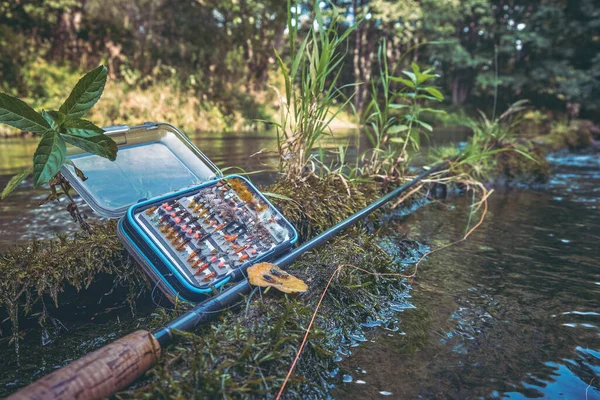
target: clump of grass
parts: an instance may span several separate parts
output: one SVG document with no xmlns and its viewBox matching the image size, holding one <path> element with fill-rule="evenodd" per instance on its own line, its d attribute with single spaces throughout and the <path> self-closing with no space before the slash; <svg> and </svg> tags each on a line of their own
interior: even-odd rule
<svg viewBox="0 0 600 400">
<path fill-rule="evenodd" d="M 268 192 L 274 192 L 292 199 L 288 200 L 273 199 L 273 201 L 288 219 L 293 222 L 302 239 L 311 237 L 327 229 L 377 199 L 381 194 L 381 188 L 370 182 L 351 182 L 336 174 L 330 174 L 320 178 L 312 176 L 305 180 L 299 181 L 279 180 L 267 188 Z"/>
<path fill-rule="evenodd" d="M 298 12 L 293 18 L 288 10 L 288 26 L 291 55 L 291 65 L 287 67 L 279 54 L 275 51 L 280 69 L 284 77 L 285 91 L 284 95 L 278 94 L 281 103 L 279 120 L 276 126 L 280 159 L 279 165 L 280 171 L 285 173 L 287 178 L 296 179 L 305 175 L 306 169 L 314 156 L 311 151 L 319 145 L 320 138 L 331 134 L 330 124 L 341 110 L 350 103 L 350 98 L 344 97 L 341 91 L 344 87 L 337 87 L 338 79 L 343 70 L 344 54 L 342 49 L 347 37 L 355 28 L 356 24 L 339 33 L 338 24 L 339 15 L 335 7 L 329 22 L 326 23 L 319 6 L 315 5 L 315 22 L 300 45 L 296 47 Z M 291 1 L 289 0 L 287 9 L 291 11 Z"/>
<path fill-rule="evenodd" d="M 497 118 L 490 118 L 484 113 L 479 110 L 479 119 L 466 118 L 462 123 L 471 129 L 473 133 L 462 150 L 455 147 L 436 149 L 437 158 L 444 159 L 461 154 L 459 159 L 453 163 L 451 171 L 457 175 L 465 175 L 472 179 L 484 182 L 502 181 L 506 182 L 543 183 L 549 178 L 549 167 L 543 153 L 530 141 L 518 138 L 519 127 L 521 120 L 521 112 L 526 109 L 527 100 L 522 100 L 513 104 Z"/>
</svg>

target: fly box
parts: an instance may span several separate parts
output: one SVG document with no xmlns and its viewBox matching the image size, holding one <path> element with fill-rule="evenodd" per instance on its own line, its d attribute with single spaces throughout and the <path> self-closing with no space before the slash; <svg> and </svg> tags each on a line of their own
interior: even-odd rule
<svg viewBox="0 0 600 400">
<path fill-rule="evenodd" d="M 82 181 L 71 165 L 65 165 L 61 172 L 92 209 L 100 215 L 109 218 L 119 218 L 117 234 L 125 246 L 155 283 L 172 302 L 177 298 L 197 303 L 228 281 L 232 272 L 260 261 L 267 261 L 290 249 L 298 238 L 296 230 L 249 180 L 237 175 L 223 176 L 221 172 L 182 132 L 168 124 L 147 123 L 136 127 L 118 126 L 105 128 L 106 133 L 117 143 L 119 150 L 114 162 L 73 147 L 68 149 L 68 157 L 88 178 Z"/>
</svg>

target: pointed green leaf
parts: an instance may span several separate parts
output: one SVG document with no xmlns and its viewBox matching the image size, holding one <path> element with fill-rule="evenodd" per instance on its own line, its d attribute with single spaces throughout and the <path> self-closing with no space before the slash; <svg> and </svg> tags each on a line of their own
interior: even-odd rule
<svg viewBox="0 0 600 400">
<path fill-rule="evenodd" d="M 434 131 L 433 130 L 432 126 L 422 121 L 415 119 L 414 121 L 430 132 Z"/>
<path fill-rule="evenodd" d="M 294 200 L 287 196 L 281 194 L 269 192 L 260 192 L 265 196 L 277 199 L 288 201 L 294 201 Z"/>
<path fill-rule="evenodd" d="M 33 170 L 34 186 L 37 187 L 47 182 L 59 172 L 63 164 L 66 153 L 66 145 L 64 141 L 58 133 L 52 130 L 48 130 L 43 136 L 34 154 L 33 161 L 34 165 Z"/>
<path fill-rule="evenodd" d="M 117 145 L 109 136 L 105 135 L 103 130 L 95 125 L 91 122 L 86 120 L 77 119 L 75 120 L 66 120 L 63 125 L 63 131 L 61 135 L 65 141 L 90 153 L 98 155 L 107 158 L 112 161 L 116 160 L 117 149 Z"/>
<path fill-rule="evenodd" d="M 392 109 L 400 109 L 407 108 L 410 106 L 406 104 L 402 104 L 392 103 L 393 104 L 389 104 L 389 108 Z"/>
<path fill-rule="evenodd" d="M 69 119 L 81 118 L 88 110 L 92 108 L 99 99 L 104 89 L 107 77 L 107 68 L 103 65 L 89 72 L 83 77 L 78 82 L 67 99 L 59 109 Z"/>
<path fill-rule="evenodd" d="M 5 198 L 18 187 L 20 183 L 24 181 L 32 172 L 32 168 L 28 168 L 10 179 L 5 188 L 0 196 L 1 200 Z"/>
<path fill-rule="evenodd" d="M 50 127 L 43 117 L 24 102 L 16 98 L 0 92 L 0 122 L 18 129 L 25 131 L 41 134 L 45 133 Z"/>
<path fill-rule="evenodd" d="M 400 77 L 390 77 L 389 79 L 396 82 L 399 82 L 410 88 L 414 89 L 415 88 L 415 84 L 411 81 Z"/>
<path fill-rule="evenodd" d="M 444 99 L 444 97 L 442 93 L 437 89 L 433 87 L 425 87 L 424 90 L 440 101 Z"/>
<path fill-rule="evenodd" d="M 417 78 L 415 74 L 411 72 L 407 71 L 402 71 L 402 73 L 409 77 L 412 82 L 416 85 L 417 83 Z"/>
<path fill-rule="evenodd" d="M 406 131 L 410 128 L 406 125 L 395 125 L 391 127 L 390 127 L 388 131 L 389 134 L 395 134 Z"/>
<path fill-rule="evenodd" d="M 418 64 L 414 62 L 412 62 L 411 65 L 411 67 L 413 71 L 415 74 L 419 74 L 420 72 L 420 68 Z"/>
<path fill-rule="evenodd" d="M 282 72 L 283 73 L 286 93 L 286 100 L 288 103 L 291 101 L 292 83 L 285 65 L 276 49 L 274 50 L 276 57 L 277 61 Z"/>
</svg>

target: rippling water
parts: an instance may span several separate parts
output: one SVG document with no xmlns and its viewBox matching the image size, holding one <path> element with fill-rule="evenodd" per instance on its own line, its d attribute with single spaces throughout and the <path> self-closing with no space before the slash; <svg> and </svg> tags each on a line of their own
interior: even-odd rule
<svg viewBox="0 0 600 400">
<path fill-rule="evenodd" d="M 415 307 L 398 314 L 400 333 L 375 329 L 343 364 L 343 374 L 334 397 L 363 399 L 390 396 L 397 398 L 503 398 L 600 399 L 600 159 L 597 154 L 563 154 L 552 155 L 553 176 L 547 191 L 513 190 L 494 193 L 490 199 L 490 209 L 485 224 L 465 242 L 434 254 L 425 261 L 414 284 L 412 303 Z M 397 223 L 411 227 L 412 235 L 431 241 L 432 248 L 450 242 L 463 235 L 468 211 L 467 199 L 457 199 L 449 205 L 431 205 Z"/>
</svg>

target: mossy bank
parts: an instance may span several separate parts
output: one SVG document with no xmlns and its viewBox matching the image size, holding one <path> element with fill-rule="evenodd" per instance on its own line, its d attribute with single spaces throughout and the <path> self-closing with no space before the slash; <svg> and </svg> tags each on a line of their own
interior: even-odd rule
<svg viewBox="0 0 600 400">
<path fill-rule="evenodd" d="M 283 380 L 326 281 L 340 264 L 350 264 L 380 273 L 396 273 L 402 270 L 403 262 L 423 253 L 422 247 L 400 234 L 397 238 L 398 253 L 390 254 L 378 245 L 378 236 L 371 234 L 381 221 L 375 216 L 361 225 L 346 232 L 318 250 L 306 255 L 287 270 L 308 283 L 309 292 L 301 296 L 291 296 L 272 291 L 256 291 L 237 308 L 226 313 L 214 323 L 190 334 L 183 334 L 181 340 L 168 348 L 159 365 L 132 389 L 119 396 L 145 399 L 148 395 L 185 398 L 196 392 L 197 397 L 232 396 L 271 396 Z M 0 257 L 0 275 L 3 286 L 0 311 L 7 319 L 3 324 L 5 338 L 40 334 L 39 328 L 30 322 L 32 314 L 37 322 L 51 327 L 47 315 L 60 320 L 62 312 L 74 303 L 85 301 L 95 304 L 115 288 L 132 313 L 151 302 L 152 287 L 116 238 L 114 221 L 95 226 L 94 234 L 51 242 L 35 242 L 12 249 Z M 336 366 L 334 359 L 353 338 L 360 337 L 360 323 L 385 320 L 391 315 L 390 301 L 403 299 L 404 284 L 400 279 L 371 276 L 347 267 L 337 276 L 322 308 L 296 373 L 289 386 L 289 395 L 303 393 L 321 397 L 326 392 L 329 379 L 326 373 Z M 382 188 L 372 183 L 345 185 L 340 178 L 333 176 L 324 180 L 313 179 L 297 184 L 278 182 L 265 189 L 289 197 L 294 200 L 274 200 L 283 212 L 298 228 L 303 237 L 312 236 L 367 205 L 382 194 Z M 183 311 L 155 308 L 152 317 L 143 318 L 140 327 L 152 328 Z M 60 346 L 60 335 L 53 345 Z"/>
</svg>

